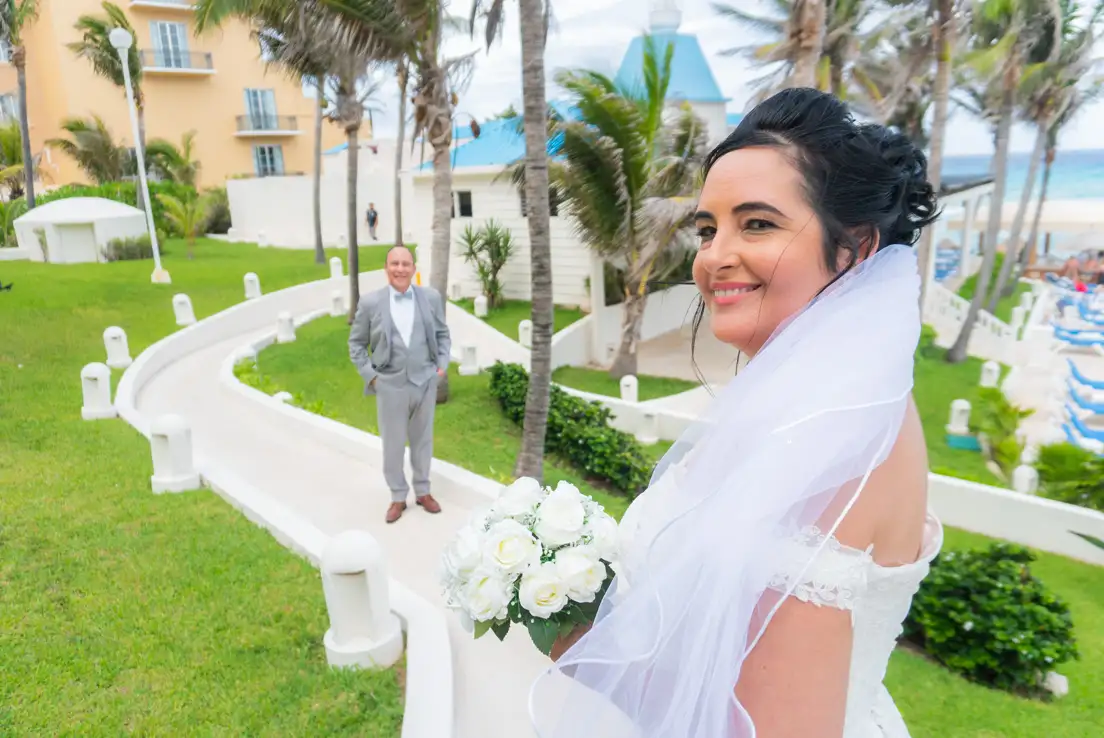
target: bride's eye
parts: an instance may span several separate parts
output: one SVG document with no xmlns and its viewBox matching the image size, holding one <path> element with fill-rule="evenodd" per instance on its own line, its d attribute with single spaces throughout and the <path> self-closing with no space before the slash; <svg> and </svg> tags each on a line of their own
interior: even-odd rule
<svg viewBox="0 0 1104 738">
<path fill-rule="evenodd" d="M 775 224 L 768 220 L 756 218 L 752 218 L 745 222 L 745 230 L 753 232 L 761 232 L 775 228 Z"/>
<path fill-rule="evenodd" d="M 697 229 L 697 235 L 703 244 L 711 241 L 714 237 L 716 233 L 716 228 L 711 226 L 702 226 Z"/>
</svg>

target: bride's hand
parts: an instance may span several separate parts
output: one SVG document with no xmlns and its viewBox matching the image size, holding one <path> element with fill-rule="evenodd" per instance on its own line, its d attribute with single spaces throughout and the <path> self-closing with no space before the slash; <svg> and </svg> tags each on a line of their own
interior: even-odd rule
<svg viewBox="0 0 1104 738">
<path fill-rule="evenodd" d="M 590 630 L 591 626 L 588 625 L 584 626 L 577 626 L 569 635 L 558 637 L 552 647 L 550 654 L 550 658 L 554 661 L 558 661 L 563 654 L 568 650 L 584 635 Z"/>
</svg>

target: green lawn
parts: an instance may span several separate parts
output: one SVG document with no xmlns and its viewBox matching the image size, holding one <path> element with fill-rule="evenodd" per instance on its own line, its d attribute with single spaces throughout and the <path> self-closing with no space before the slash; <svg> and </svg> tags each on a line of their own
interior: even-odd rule
<svg viewBox="0 0 1104 738">
<path fill-rule="evenodd" d="M 1071 679 L 1071 696 L 1053 703 L 1029 701 L 966 682 L 924 657 L 902 650 L 894 655 L 887 680 L 915 738 L 1034 738 L 1047 735 L 1065 738 L 1095 738 L 1104 719 L 1104 703 L 1097 698 L 1104 688 L 1104 569 L 1042 553 L 1034 570 L 1064 598 L 1072 608 L 1083 655 L 1082 661 L 1060 668 Z M 323 400 L 324 411 L 338 420 L 374 433 L 377 427 L 374 398 L 362 398 L 360 380 L 346 358 L 347 327 L 342 320 L 323 318 L 299 329 L 296 343 L 272 346 L 260 355 L 260 371 L 279 388 L 302 393 L 307 400 Z M 450 375 L 451 399 L 437 408 L 435 455 L 477 473 L 507 482 L 520 444 L 520 429 L 504 417 L 489 392 L 487 375 L 465 377 Z M 978 361 L 956 366 L 928 360 L 918 364 L 917 401 L 947 408 L 954 397 L 971 397 L 981 368 Z M 934 459 L 988 475 L 977 454 L 956 458 L 960 454 L 932 441 L 946 423 L 944 410 L 922 411 Z M 619 518 L 626 506 L 625 498 L 592 488 L 564 463 L 546 460 L 545 477 L 550 484 L 565 478 L 597 498 Z M 960 548 L 986 544 L 987 538 L 955 530 L 947 530 L 947 547 Z M 657 457 L 669 444 L 660 444 L 648 450 Z"/>
<path fill-rule="evenodd" d="M 553 373 L 553 381 L 566 386 L 595 394 L 613 397 L 620 397 L 620 381 L 611 377 L 607 371 L 581 367 L 564 367 L 557 368 Z M 643 401 L 678 394 L 700 387 L 699 383 L 680 379 L 642 375 L 638 375 L 638 400 Z"/>
<path fill-rule="evenodd" d="M 151 735 L 260 736 L 325 735 L 398 736 L 402 715 L 401 673 L 337 673 L 327 667 L 321 641 L 328 622 L 318 572 L 208 491 L 154 497 L 149 486 L 151 463 L 148 442 L 122 421 L 82 422 L 79 371 L 88 362 L 105 360 L 101 332 L 112 324 L 127 329 L 132 356 L 176 328 L 170 298 L 177 292 L 189 293 L 200 318 L 241 301 L 243 273 L 256 271 L 266 292 L 328 275 L 328 266 L 314 266 L 311 253 L 203 241 L 188 262 L 182 242 L 170 243 L 165 264 L 174 278 L 171 286 L 150 285 L 150 261 L 65 266 L 16 262 L 0 264 L 3 282 L 15 282 L 13 291 L 0 294 L 0 675 L 0 736 L 80 735 L 84 736 Z M 382 250 L 364 249 L 360 260 L 365 269 L 382 266 Z"/>
<path fill-rule="evenodd" d="M 1014 292 L 1009 296 L 1001 298 L 994 313 L 995 317 L 1005 322 L 1010 322 L 1013 308 L 1019 304 L 1020 296 L 1025 292 L 1030 291 L 1030 286 L 1018 280 Z M 973 275 L 965 280 L 959 289 L 958 294 L 966 300 L 972 299 L 976 290 L 977 275 Z M 994 267 L 993 276 L 990 282 L 990 290 L 994 286 L 1001 267 L 1004 255 L 998 252 Z"/>
<path fill-rule="evenodd" d="M 514 340 L 518 340 L 518 327 L 521 320 L 531 319 L 532 306 L 529 301 L 507 300 L 501 306 L 489 311 L 485 321 L 500 332 Z M 558 332 L 584 317 L 584 313 L 578 308 L 568 308 L 560 306 L 554 306 L 554 331 Z M 452 302 L 468 312 L 474 314 L 474 303 L 472 299 L 466 298 Z"/>
</svg>

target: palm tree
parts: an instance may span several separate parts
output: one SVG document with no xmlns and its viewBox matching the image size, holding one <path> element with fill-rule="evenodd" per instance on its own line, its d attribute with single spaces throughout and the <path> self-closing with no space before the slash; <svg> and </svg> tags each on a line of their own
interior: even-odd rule
<svg viewBox="0 0 1104 738">
<path fill-rule="evenodd" d="M 669 82 L 673 47 L 667 46 L 663 57 L 651 37 L 645 39 L 642 89 L 624 89 L 603 75 L 589 71 L 567 71 L 556 76 L 557 84 L 569 93 L 579 113 L 580 120 L 559 122 L 554 127 L 558 158 L 550 164 L 551 179 L 563 203 L 568 207 L 582 241 L 606 259 L 624 266 L 626 274 L 620 347 L 609 373 L 617 378 L 636 373 L 640 330 L 649 282 L 664 277 L 660 272 L 667 252 L 688 245 L 686 222 L 692 212 L 696 176 L 706 146 L 706 128 L 687 105 L 681 106 L 671 120 L 665 120 L 665 99 Z"/>
<path fill-rule="evenodd" d="M 181 199 L 168 194 L 158 194 L 157 198 L 164 210 L 164 217 L 170 222 L 174 229 L 182 234 L 187 243 L 187 259 L 193 259 L 195 241 L 204 231 L 204 227 L 207 221 L 210 198 L 207 194 L 198 197 Z"/>
<path fill-rule="evenodd" d="M 24 176 L 24 186 L 28 208 L 35 208 L 34 175 L 34 159 L 32 155 L 27 106 L 26 49 L 23 44 L 23 31 L 38 18 L 38 0 L 0 0 L 0 39 L 9 47 L 12 66 L 16 67 L 19 104 L 19 118 L 22 140 L 22 157 L 25 169 Z"/>
<path fill-rule="evenodd" d="M 100 184 L 121 181 L 127 174 L 133 164 L 129 149 L 116 142 L 102 119 L 94 114 L 90 119 L 68 118 L 62 122 L 61 127 L 68 134 L 70 138 L 53 138 L 46 141 L 46 145 L 57 149 L 70 156 L 93 182 Z"/>
<path fill-rule="evenodd" d="M 7 189 L 7 200 L 12 201 L 25 197 L 26 168 L 23 157 L 23 140 L 21 127 L 18 121 L 11 121 L 5 124 L 0 124 L 0 184 Z M 33 178 L 38 181 L 49 181 L 49 174 L 42 165 L 42 152 L 33 155 L 32 164 Z"/>
<path fill-rule="evenodd" d="M 960 333 L 946 355 L 948 362 L 957 363 L 966 360 L 968 345 L 977 316 L 988 293 L 997 251 L 997 239 L 1000 232 L 1004 196 L 1006 185 L 1010 134 L 1016 106 L 1017 93 L 1023 74 L 1032 72 L 1030 54 L 1038 51 L 1042 39 L 1053 41 L 1053 22 L 1047 27 L 1048 20 L 1056 18 L 1051 7 L 1036 0 L 983 0 L 975 15 L 972 41 L 975 49 L 966 60 L 972 71 L 984 80 L 998 81 L 1000 93 L 997 117 L 996 149 L 993 162 L 994 187 L 989 206 L 989 214 L 984 243 L 984 252 L 975 292 Z"/>
<path fill-rule="evenodd" d="M 201 164 L 195 157 L 195 131 L 189 131 L 183 135 L 179 147 L 165 139 L 155 139 L 150 142 L 146 150 L 149 169 L 163 179 L 195 188 Z"/>
<path fill-rule="evenodd" d="M 86 14 L 79 17 L 73 27 L 81 34 L 81 40 L 67 44 L 67 48 L 78 56 L 90 62 L 96 74 L 110 81 L 125 93 L 123 66 L 118 52 L 110 42 L 109 35 L 114 28 L 122 28 L 135 37 L 135 31 L 123 10 L 115 4 L 104 1 L 102 5 L 104 16 Z M 146 132 L 144 104 L 145 100 L 142 88 L 142 66 L 136 46 L 132 45 L 128 55 L 128 63 L 135 104 L 138 115 L 138 134 L 141 147 L 146 147 Z M 142 208 L 143 188 L 136 188 L 138 208 Z"/>
<path fill-rule="evenodd" d="M 542 479 L 544 447 L 550 398 L 552 363 L 551 347 L 554 330 L 553 282 L 551 261 L 549 179 L 547 150 L 548 130 L 544 55 L 548 26 L 550 0 L 519 0 L 525 148 L 524 170 L 530 250 L 532 343 L 530 358 L 530 373 L 523 430 L 522 446 L 516 462 L 515 475 Z M 485 7 L 487 46 L 500 34 L 504 0 L 491 0 Z M 483 8 L 479 0 L 474 1 L 472 15 L 472 30 L 477 15 Z"/>
<path fill-rule="evenodd" d="M 398 126 L 396 138 L 394 172 L 394 213 L 393 217 L 395 230 L 394 245 L 399 246 L 403 245 L 402 186 L 401 172 L 403 164 L 403 148 L 404 148 L 407 112 L 407 94 L 409 78 L 409 71 L 405 60 L 396 63 L 396 79 L 399 89 L 398 112 Z"/>
</svg>

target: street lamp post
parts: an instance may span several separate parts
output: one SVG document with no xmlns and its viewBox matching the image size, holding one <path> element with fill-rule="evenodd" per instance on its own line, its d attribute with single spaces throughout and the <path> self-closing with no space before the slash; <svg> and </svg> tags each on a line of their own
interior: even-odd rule
<svg viewBox="0 0 1104 738">
<path fill-rule="evenodd" d="M 133 36 L 124 28 L 114 28 L 109 35 L 110 44 L 118 51 L 121 60 L 124 83 L 135 146 L 139 183 L 142 189 L 144 206 L 148 230 L 151 243 L 154 262 L 154 270 L 150 278 L 153 283 L 167 284 L 171 283 L 170 275 L 161 265 L 159 246 L 146 174 L 143 149 L 139 127 L 136 103 L 134 97 L 129 66 L 129 53 L 134 41 Z"/>
</svg>

